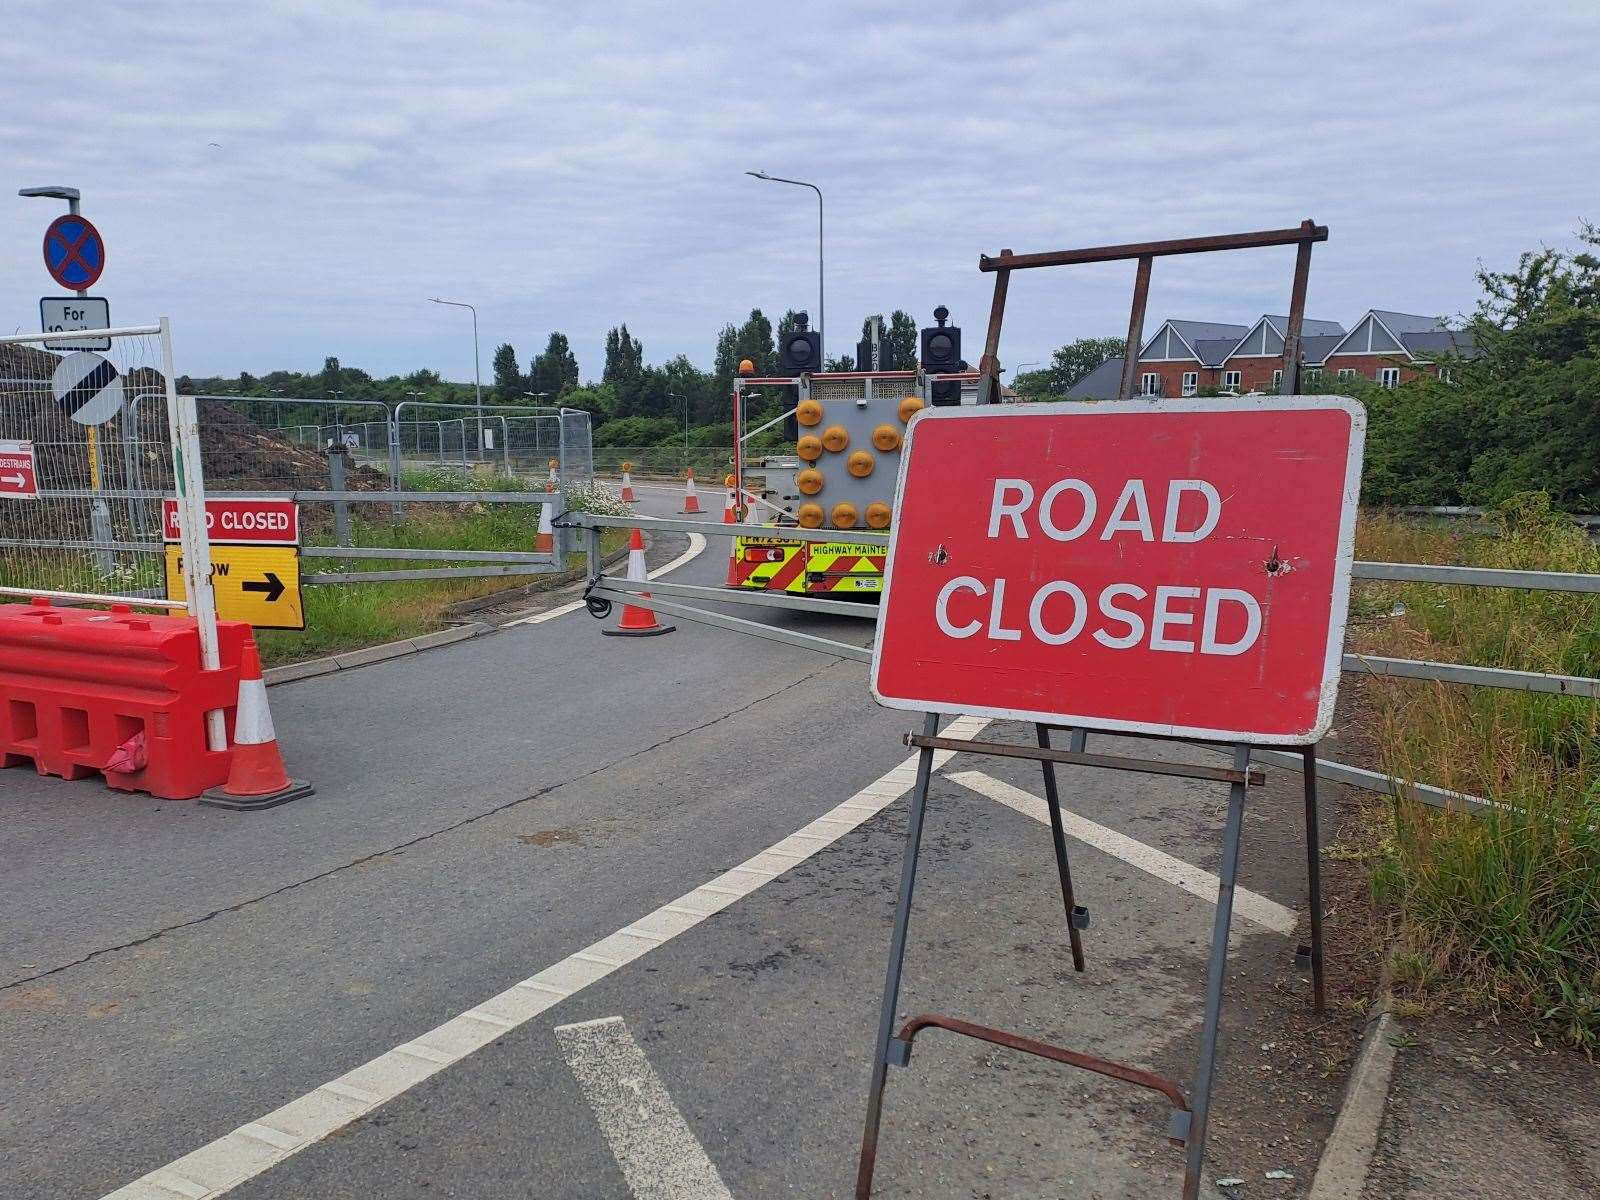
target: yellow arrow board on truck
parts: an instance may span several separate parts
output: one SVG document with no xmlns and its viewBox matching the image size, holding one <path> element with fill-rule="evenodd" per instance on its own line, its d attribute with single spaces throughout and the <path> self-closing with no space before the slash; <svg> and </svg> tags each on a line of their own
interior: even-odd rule
<svg viewBox="0 0 1600 1200">
<path fill-rule="evenodd" d="M 213 543 L 211 580 L 219 619 L 245 622 L 257 628 L 305 629 L 305 620 L 297 546 Z M 168 599 L 186 600 L 180 546 L 171 544 L 165 547 L 166 584 Z"/>
</svg>

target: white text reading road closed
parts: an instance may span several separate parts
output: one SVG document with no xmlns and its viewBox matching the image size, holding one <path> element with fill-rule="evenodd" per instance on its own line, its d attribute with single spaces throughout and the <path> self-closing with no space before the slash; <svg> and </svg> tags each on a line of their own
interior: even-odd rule
<svg viewBox="0 0 1600 1200">
<path fill-rule="evenodd" d="M 1236 587 L 1114 582 L 1100 587 L 1092 596 L 1070 578 L 1051 579 L 1008 597 L 1006 578 L 987 580 L 964 574 L 947 580 L 936 596 L 934 617 L 942 634 L 960 640 L 980 636 L 994 642 L 1033 640 L 1046 646 L 1062 646 L 1086 635 L 1112 651 L 1143 647 L 1156 651 L 1236 657 L 1252 648 L 1262 631 L 1261 606 L 1255 595 Z M 1107 505 L 1091 485 L 1077 478 L 1061 479 L 1039 493 L 1026 479 L 995 479 L 987 524 L 988 539 L 1028 539 L 1036 535 L 1061 543 L 1078 540 L 1189 543 L 1201 542 L 1217 528 L 1223 502 L 1217 488 L 1203 479 L 1173 479 L 1158 491 L 1159 515 L 1151 509 L 1151 489 L 1142 479 L 1128 479 Z"/>
</svg>

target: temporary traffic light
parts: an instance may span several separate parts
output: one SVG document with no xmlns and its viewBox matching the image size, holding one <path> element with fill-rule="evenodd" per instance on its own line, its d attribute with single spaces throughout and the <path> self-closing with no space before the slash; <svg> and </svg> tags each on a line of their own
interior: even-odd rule
<svg viewBox="0 0 1600 1200">
<path fill-rule="evenodd" d="M 948 309 L 941 305 L 934 310 L 936 327 L 921 329 L 921 369 L 928 374 L 947 374 L 959 372 L 962 368 L 960 339 L 962 334 L 958 327 L 947 326 Z M 936 406 L 958 405 L 960 401 L 960 380 L 936 381 L 932 386 L 932 403 Z"/>
<path fill-rule="evenodd" d="M 779 350 L 781 368 L 784 374 L 794 375 L 817 372 L 822 369 L 821 333 L 807 330 L 808 314 L 799 312 L 796 316 L 796 330 L 785 335 Z"/>
</svg>

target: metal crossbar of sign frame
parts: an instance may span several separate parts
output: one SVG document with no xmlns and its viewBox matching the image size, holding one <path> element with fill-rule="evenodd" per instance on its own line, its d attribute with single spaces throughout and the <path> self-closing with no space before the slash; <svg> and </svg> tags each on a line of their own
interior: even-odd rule
<svg viewBox="0 0 1600 1200">
<path fill-rule="evenodd" d="M 1342 398 L 1129 403 L 1154 257 L 1288 244 L 1297 247 L 1281 392 L 1295 394 L 1310 250 L 1328 231 L 1308 220 L 1295 229 L 980 259 L 996 277 L 976 407 L 918 414 L 908 429 L 872 673 L 874 694 L 882 703 L 925 711 L 922 732 L 905 740 L 920 751 L 874 1052 L 855 1196 L 871 1197 L 889 1067 L 909 1067 L 913 1040 L 930 1027 L 1045 1058 L 1165 1095 L 1172 1109 L 1167 1137 L 1186 1150 L 1183 1200 L 1199 1197 L 1246 792 L 1264 778 L 1250 766 L 1255 745 L 1291 746 L 1303 759 L 1312 940 L 1296 956 L 1311 972 L 1315 1007 L 1324 1005 L 1315 744 L 1332 716 L 1349 584 L 1364 415 Z M 1229 793 L 1197 1069 L 1190 1088 L 1137 1067 L 943 1015 L 922 1014 L 894 1028 L 918 858 L 936 749 L 1039 761 L 1074 966 L 1086 971 L 1087 909 L 1075 902 L 1055 773 L 1056 763 L 1106 770 L 1169 774 L 1228 784 Z M 1120 402 L 999 409 L 982 405 L 999 400 L 998 342 L 1012 270 L 1119 259 L 1138 261 Z M 1231 768 L 1086 752 L 1090 727 L 1145 736 L 1231 742 Z M 940 712 L 978 713 L 1033 722 L 1036 746 L 939 738 Z M 1052 746 L 1051 732 L 1068 731 L 1068 748 Z"/>
</svg>

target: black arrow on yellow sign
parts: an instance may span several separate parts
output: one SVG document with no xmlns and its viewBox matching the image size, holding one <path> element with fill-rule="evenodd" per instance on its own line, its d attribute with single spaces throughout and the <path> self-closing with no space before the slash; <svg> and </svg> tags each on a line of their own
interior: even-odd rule
<svg viewBox="0 0 1600 1200">
<path fill-rule="evenodd" d="M 250 581 L 241 584 L 241 590 L 247 592 L 257 592 L 264 593 L 266 602 L 273 602 L 278 600 L 286 590 L 285 586 L 277 574 L 267 570 L 264 574 L 264 582 Z"/>
</svg>

